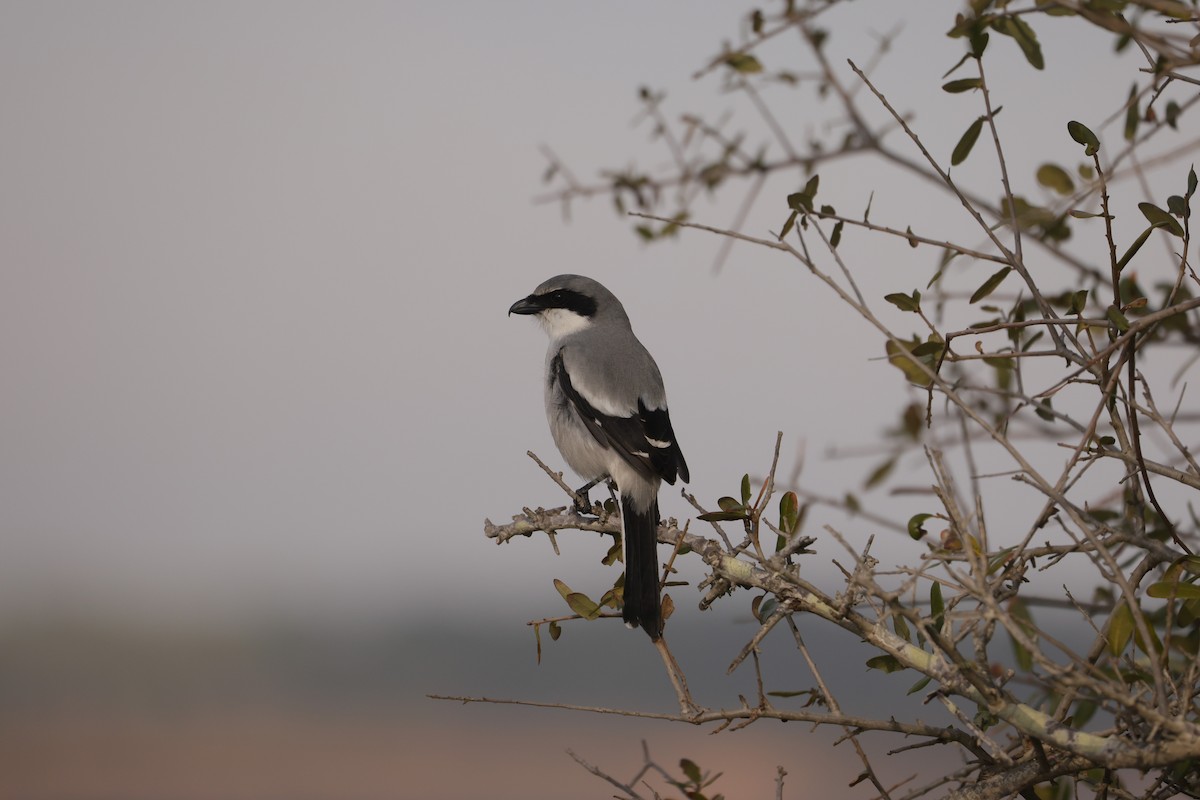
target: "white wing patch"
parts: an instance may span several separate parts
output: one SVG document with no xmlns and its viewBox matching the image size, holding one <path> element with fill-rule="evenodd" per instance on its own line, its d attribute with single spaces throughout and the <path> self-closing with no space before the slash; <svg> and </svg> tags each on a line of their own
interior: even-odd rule
<svg viewBox="0 0 1200 800">
<path fill-rule="evenodd" d="M 646 436 L 646 441 L 653 446 L 660 449 L 663 449 L 671 447 L 671 442 L 656 439 Z"/>
</svg>

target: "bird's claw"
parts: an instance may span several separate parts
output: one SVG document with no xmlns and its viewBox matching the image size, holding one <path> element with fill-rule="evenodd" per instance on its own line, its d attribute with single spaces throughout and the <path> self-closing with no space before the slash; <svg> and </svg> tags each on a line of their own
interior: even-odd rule
<svg viewBox="0 0 1200 800">
<path fill-rule="evenodd" d="M 573 497 L 573 506 L 576 513 L 600 517 L 604 515 L 603 505 L 599 503 L 594 503 L 590 500 L 589 493 L 592 488 L 602 482 L 607 482 L 611 494 L 614 484 L 609 476 L 603 476 L 589 482 L 574 492 Z"/>
<path fill-rule="evenodd" d="M 573 506 L 576 513 L 583 515 L 599 516 L 595 508 L 588 495 L 587 488 L 575 492 L 573 498 Z"/>
</svg>

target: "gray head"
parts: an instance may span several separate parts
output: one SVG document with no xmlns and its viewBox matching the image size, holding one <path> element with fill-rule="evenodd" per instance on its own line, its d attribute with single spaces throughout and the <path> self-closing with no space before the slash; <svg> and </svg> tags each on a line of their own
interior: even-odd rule
<svg viewBox="0 0 1200 800">
<path fill-rule="evenodd" d="M 541 284 L 528 296 L 514 303 L 509 310 L 509 314 L 535 315 L 553 340 L 588 328 L 595 324 L 609 322 L 618 322 L 629 328 L 628 318 L 619 300 L 607 289 L 595 280 L 580 275 L 564 274 L 548 279 Z"/>
</svg>

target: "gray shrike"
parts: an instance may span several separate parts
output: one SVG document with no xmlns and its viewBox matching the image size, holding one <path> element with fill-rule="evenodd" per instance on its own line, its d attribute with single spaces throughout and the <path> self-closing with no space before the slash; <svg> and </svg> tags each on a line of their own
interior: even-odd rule
<svg viewBox="0 0 1200 800">
<path fill-rule="evenodd" d="M 658 491 L 661 480 L 674 485 L 677 476 L 687 483 L 689 472 L 672 430 L 662 377 L 651 355 L 635 336 L 623 306 L 609 290 L 591 278 L 561 274 L 542 283 L 529 296 L 511 305 L 509 314 L 535 315 L 551 339 L 546 359 L 545 404 L 551 434 L 562 456 L 575 472 L 593 483 L 610 477 L 619 490 L 622 514 L 625 569 L 623 618 L 630 627 L 640 626 L 656 642 L 662 631 L 657 555 Z"/>
</svg>

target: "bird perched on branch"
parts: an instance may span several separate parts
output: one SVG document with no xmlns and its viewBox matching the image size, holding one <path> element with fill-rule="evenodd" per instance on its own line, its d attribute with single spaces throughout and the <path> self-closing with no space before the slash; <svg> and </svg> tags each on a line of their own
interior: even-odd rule
<svg viewBox="0 0 1200 800">
<path fill-rule="evenodd" d="M 591 482 L 587 488 L 606 478 L 616 483 L 622 512 L 625 571 L 623 618 L 629 627 L 640 627 L 656 642 L 663 628 L 658 575 L 657 528 L 660 520 L 657 499 L 660 482 L 689 481 L 688 468 L 672 430 L 662 377 L 654 360 L 634 334 L 622 304 L 607 288 L 590 278 L 569 274 L 552 277 L 509 308 L 510 313 L 536 316 L 550 337 L 545 376 L 545 407 L 552 436 L 561 454 L 574 471 Z"/>
</svg>

